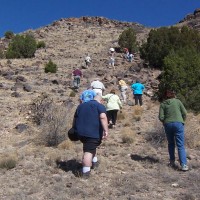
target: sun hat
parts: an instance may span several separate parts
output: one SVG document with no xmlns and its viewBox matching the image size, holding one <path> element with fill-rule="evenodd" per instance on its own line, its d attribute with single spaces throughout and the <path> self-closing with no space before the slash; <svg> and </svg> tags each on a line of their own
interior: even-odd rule
<svg viewBox="0 0 200 200">
<path fill-rule="evenodd" d="M 127 85 L 126 84 L 124 80 L 120 80 L 119 83 L 119 85 L 123 86 Z"/>
</svg>

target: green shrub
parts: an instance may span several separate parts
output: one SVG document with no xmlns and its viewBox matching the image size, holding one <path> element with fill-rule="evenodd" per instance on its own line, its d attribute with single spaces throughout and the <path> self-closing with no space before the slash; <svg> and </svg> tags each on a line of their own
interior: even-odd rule
<svg viewBox="0 0 200 200">
<path fill-rule="evenodd" d="M 15 158 L 9 157 L 3 157 L 5 158 L 1 158 L 0 161 L 0 168 L 11 169 L 16 167 L 17 162 Z"/>
<path fill-rule="evenodd" d="M 45 66 L 45 73 L 49 73 L 48 72 L 52 73 L 56 73 L 57 71 L 57 65 L 50 60 L 49 61 Z"/>
<path fill-rule="evenodd" d="M 37 45 L 36 41 L 32 35 L 16 35 L 11 41 L 9 44 L 6 54 L 6 58 L 8 59 L 19 58 L 29 58 L 34 57 L 34 54 L 36 50 L 37 46 Z"/>
<path fill-rule="evenodd" d="M 37 49 L 41 48 L 45 48 L 46 46 L 45 42 L 43 41 L 39 41 L 37 44 Z"/>
<path fill-rule="evenodd" d="M 72 91 L 71 91 L 69 96 L 71 97 L 75 97 L 76 96 L 76 92 Z"/>
<path fill-rule="evenodd" d="M 188 48 L 183 48 L 176 52 L 172 51 L 164 60 L 164 70 L 162 74 L 160 82 L 159 87 L 158 95 L 161 101 L 163 98 L 163 96 L 166 89 L 171 89 L 176 91 L 177 92 L 177 96 L 183 103 L 186 107 L 196 112 L 200 112 L 200 57 L 200 53 L 197 52 L 195 48 L 190 48 L 186 47 Z"/>
<path fill-rule="evenodd" d="M 176 27 L 172 27 L 168 28 L 166 27 L 162 27 L 158 29 L 152 29 L 150 32 L 146 43 L 143 44 L 140 49 L 141 58 L 148 62 L 151 67 L 155 67 L 158 68 L 163 69 L 164 62 L 164 58 L 172 51 L 176 51 L 182 48 L 188 47 L 192 48 L 191 47 L 195 48 L 199 53 L 200 49 L 200 34 L 195 30 L 189 29 L 188 27 L 184 27 L 180 30 Z"/>
<path fill-rule="evenodd" d="M 0 51 L 0 59 L 6 58 L 5 57 L 5 55 L 3 50 L 1 48 Z"/>
<path fill-rule="evenodd" d="M 119 46 L 122 48 L 128 48 L 130 52 L 137 51 L 136 33 L 135 33 L 134 29 L 130 28 L 129 28 L 125 30 L 120 34 L 118 41 Z"/>
<path fill-rule="evenodd" d="M 14 37 L 14 33 L 11 31 L 7 31 L 7 33 L 6 31 L 4 35 L 6 39 L 12 39 Z"/>
</svg>

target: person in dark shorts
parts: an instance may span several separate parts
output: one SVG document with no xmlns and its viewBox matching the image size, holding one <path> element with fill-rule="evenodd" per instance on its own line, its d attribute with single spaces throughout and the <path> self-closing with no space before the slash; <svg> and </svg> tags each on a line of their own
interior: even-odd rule
<svg viewBox="0 0 200 200">
<path fill-rule="evenodd" d="M 73 126 L 78 134 L 80 140 L 83 144 L 83 150 L 82 167 L 83 165 L 81 176 L 87 178 L 89 177 L 91 168 L 97 164 L 97 160 L 96 151 L 97 147 L 101 144 L 103 138 L 107 138 L 108 134 L 108 126 L 106 114 L 106 109 L 105 107 L 102 103 L 101 105 L 102 99 L 101 95 L 96 95 L 93 100 L 80 104 L 77 108 L 75 113 L 73 122 Z"/>
</svg>

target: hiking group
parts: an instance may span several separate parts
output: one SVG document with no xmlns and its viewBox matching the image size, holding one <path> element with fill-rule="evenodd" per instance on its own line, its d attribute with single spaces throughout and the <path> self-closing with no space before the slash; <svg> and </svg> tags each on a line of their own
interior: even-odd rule
<svg viewBox="0 0 200 200">
<path fill-rule="evenodd" d="M 142 95 L 145 87 L 138 78 L 129 88 L 124 79 L 118 78 L 118 84 L 120 93 L 120 97 L 116 94 L 116 89 L 112 88 L 108 94 L 103 95 L 106 89 L 104 85 L 99 78 L 95 78 L 86 89 L 80 95 L 80 102 L 74 114 L 73 127 L 83 145 L 82 169 L 79 174 L 82 177 L 89 178 L 91 169 L 93 169 L 99 165 L 97 154 L 97 147 L 102 143 L 102 139 L 107 139 L 109 130 L 109 128 L 116 128 L 117 115 L 123 106 L 127 104 L 127 92 L 130 87 L 135 101 L 135 105 L 143 106 Z M 182 171 L 186 171 L 189 169 L 187 164 L 186 153 L 184 145 L 184 122 L 186 118 L 186 110 L 180 100 L 176 99 L 175 93 L 170 90 L 167 90 L 165 96 L 165 100 L 161 103 L 159 113 L 159 119 L 163 124 L 168 142 L 169 162 L 170 166 L 175 167 L 175 145 L 177 145 L 179 159 Z M 80 69 L 76 68 L 73 72 L 74 82 L 78 88 L 80 85 L 80 79 L 83 75 Z M 109 51 L 115 54 L 111 50 Z"/>
</svg>

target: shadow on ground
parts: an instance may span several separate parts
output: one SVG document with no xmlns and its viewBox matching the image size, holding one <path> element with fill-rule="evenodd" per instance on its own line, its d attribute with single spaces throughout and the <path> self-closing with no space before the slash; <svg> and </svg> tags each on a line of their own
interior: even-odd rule
<svg viewBox="0 0 200 200">
<path fill-rule="evenodd" d="M 145 162 L 154 163 L 159 163 L 159 159 L 153 157 L 147 156 L 142 157 L 142 156 L 135 154 L 131 154 L 131 159 L 137 161 Z"/>
<path fill-rule="evenodd" d="M 61 169 L 66 172 L 67 172 L 71 171 L 75 176 L 79 176 L 78 175 L 82 167 L 82 164 L 75 159 L 71 159 L 73 160 L 64 161 L 60 160 L 62 161 L 56 161 L 57 167 Z"/>
</svg>

